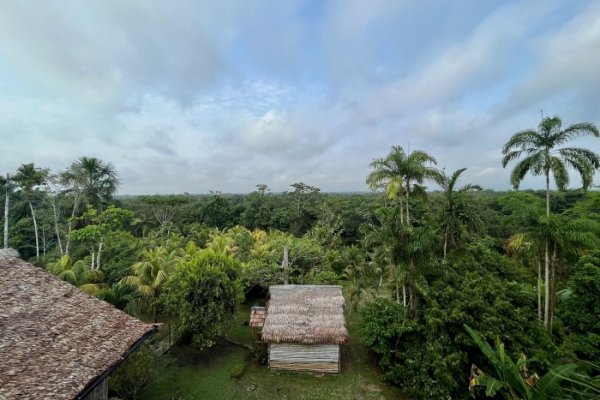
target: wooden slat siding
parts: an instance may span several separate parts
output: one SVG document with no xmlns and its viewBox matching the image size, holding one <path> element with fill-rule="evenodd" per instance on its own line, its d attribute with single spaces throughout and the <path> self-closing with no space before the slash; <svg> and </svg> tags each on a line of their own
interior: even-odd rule
<svg viewBox="0 0 600 400">
<path fill-rule="evenodd" d="M 282 344 L 271 343 L 269 347 L 269 368 L 273 369 L 337 373 L 339 372 L 339 368 L 340 350 L 339 345 L 314 345 Z"/>
</svg>

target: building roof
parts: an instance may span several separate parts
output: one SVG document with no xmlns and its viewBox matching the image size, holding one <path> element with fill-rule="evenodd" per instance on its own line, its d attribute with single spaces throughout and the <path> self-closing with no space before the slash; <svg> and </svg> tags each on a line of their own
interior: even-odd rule
<svg viewBox="0 0 600 400">
<path fill-rule="evenodd" d="M 253 328 L 259 328 L 263 327 L 266 316 L 266 307 L 254 306 L 251 309 L 250 317 L 249 326 Z"/>
<path fill-rule="evenodd" d="M 314 285 L 278 285 L 270 287 L 270 300 L 261 336 L 263 341 L 271 343 L 322 344 L 341 344 L 346 342 L 348 338 L 343 309 L 345 301 L 342 292 L 341 286 Z"/>
<path fill-rule="evenodd" d="M 86 294 L 70 284 L 62 281 L 41 269 L 16 258 L 0 257 L 0 399 L 75 399 L 92 388 L 129 354 L 130 350 L 138 345 L 156 329 L 155 325 L 143 323 L 103 301 Z"/>
</svg>

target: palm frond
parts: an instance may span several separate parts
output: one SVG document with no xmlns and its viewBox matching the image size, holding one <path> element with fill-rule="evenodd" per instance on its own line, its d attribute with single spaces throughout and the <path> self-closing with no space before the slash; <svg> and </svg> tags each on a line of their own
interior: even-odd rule
<svg viewBox="0 0 600 400">
<path fill-rule="evenodd" d="M 567 169 L 564 163 L 560 158 L 556 157 L 551 157 L 550 162 L 550 169 L 554 177 L 555 182 L 559 190 L 565 190 L 569 183 L 569 177 Z"/>
<path fill-rule="evenodd" d="M 540 151 L 522 160 L 516 165 L 511 173 L 511 183 L 515 189 L 519 189 L 518 188 L 521 182 L 527 173 L 531 172 L 535 175 L 541 175 L 540 165 L 543 161 L 543 157 L 544 153 Z"/>
<path fill-rule="evenodd" d="M 534 396 L 534 400 L 551 398 L 551 395 L 555 394 L 559 388 L 561 382 L 568 377 L 572 377 L 575 373 L 577 368 L 577 364 L 565 364 L 553 368 L 540 379 L 535 387 Z"/>
<path fill-rule="evenodd" d="M 580 123 L 573 124 L 568 127 L 562 131 L 558 134 L 555 141 L 556 145 L 560 145 L 578 137 L 589 136 L 600 137 L 600 132 L 597 127 L 593 124 L 588 122 Z"/>
<path fill-rule="evenodd" d="M 503 147 L 502 154 L 506 156 L 511 152 L 517 150 L 522 150 L 529 146 L 535 145 L 540 139 L 540 135 L 537 131 L 530 129 L 516 132 Z M 503 165 L 506 166 L 506 164 Z"/>
</svg>

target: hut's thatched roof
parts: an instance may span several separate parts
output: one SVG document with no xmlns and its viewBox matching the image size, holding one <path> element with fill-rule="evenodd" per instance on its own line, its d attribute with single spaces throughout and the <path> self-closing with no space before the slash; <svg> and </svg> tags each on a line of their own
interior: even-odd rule
<svg viewBox="0 0 600 400">
<path fill-rule="evenodd" d="M 262 340 L 271 343 L 325 344 L 341 344 L 346 342 L 348 337 L 343 310 L 345 301 L 342 292 L 341 286 L 311 285 L 278 285 L 270 287 L 270 300 L 267 310 L 267 315 L 262 332 Z"/>
<path fill-rule="evenodd" d="M 105 302 L 85 294 L 70 284 L 60 280 L 41 269 L 16 258 L 0 258 L 0 399 L 76 399 L 96 384 L 136 346 L 155 330 L 155 326 L 143 323 Z"/>
<path fill-rule="evenodd" d="M 249 324 L 250 327 L 255 328 L 259 328 L 263 327 L 266 316 L 266 307 L 253 306 L 251 309 L 250 319 Z"/>
</svg>

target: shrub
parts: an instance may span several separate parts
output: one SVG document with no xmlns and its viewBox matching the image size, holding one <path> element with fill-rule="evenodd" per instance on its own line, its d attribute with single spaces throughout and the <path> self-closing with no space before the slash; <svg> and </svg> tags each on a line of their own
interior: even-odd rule
<svg viewBox="0 0 600 400">
<path fill-rule="evenodd" d="M 153 349 L 149 343 L 129 356 L 125 362 L 110 376 L 109 383 L 109 390 L 125 400 L 135 400 L 139 393 L 152 382 L 160 377 L 165 378 L 165 373 L 172 362 L 170 356 L 160 353 L 160 351 Z"/>
<path fill-rule="evenodd" d="M 240 379 L 243 375 L 245 371 L 246 366 L 245 363 L 240 362 L 231 367 L 229 371 L 230 377 L 236 379 Z"/>
</svg>

